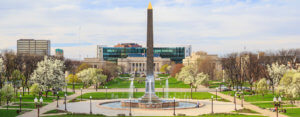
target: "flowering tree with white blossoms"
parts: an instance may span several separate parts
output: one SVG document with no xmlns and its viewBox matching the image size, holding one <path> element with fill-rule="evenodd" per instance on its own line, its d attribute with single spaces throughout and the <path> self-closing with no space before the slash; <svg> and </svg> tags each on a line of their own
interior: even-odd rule
<svg viewBox="0 0 300 117">
<path fill-rule="evenodd" d="M 260 80 L 259 81 L 256 85 L 256 92 L 262 94 L 262 96 L 263 96 L 268 93 L 268 87 L 267 80 L 264 78 Z"/>
<path fill-rule="evenodd" d="M 195 91 L 197 87 L 197 86 L 205 84 L 207 84 L 207 83 L 209 79 L 209 75 L 206 74 L 201 72 L 202 73 L 198 73 L 197 67 L 192 65 L 189 65 L 182 68 L 182 69 L 177 76 L 177 79 L 183 81 L 185 82 L 183 83 L 189 84 L 190 84 L 190 85 L 195 87 Z"/>
<path fill-rule="evenodd" d="M 300 72 L 296 72 L 295 70 L 290 70 L 292 71 L 287 72 L 283 77 L 281 80 L 279 85 L 277 89 L 277 93 L 280 95 L 284 95 L 286 98 L 290 99 L 290 100 L 293 105 L 293 101 L 296 101 L 294 100 L 300 97 Z"/>
<path fill-rule="evenodd" d="M 64 69 L 64 65 L 63 61 L 58 60 L 49 58 L 46 56 L 45 56 L 43 61 L 39 62 L 37 65 L 37 69 L 35 70 L 34 71 L 31 76 L 31 80 L 33 83 L 37 83 L 41 87 L 43 91 L 46 91 L 46 98 L 50 88 L 55 89 L 57 89 L 62 87 L 66 85 L 65 83 L 65 79 L 63 69 Z"/>
<path fill-rule="evenodd" d="M 270 84 L 272 86 L 272 90 L 274 93 L 274 87 L 276 87 L 279 83 L 281 79 L 286 72 L 288 68 L 284 65 L 279 65 L 278 63 L 274 63 L 270 66 L 271 65 L 267 65 L 267 70 L 269 74 L 269 78 Z"/>
<path fill-rule="evenodd" d="M 101 69 L 91 68 L 87 68 L 89 69 L 85 69 L 76 74 L 80 80 L 84 83 L 84 86 L 86 86 L 96 83 L 96 88 L 97 90 L 98 83 L 102 83 L 106 81 L 107 76 L 102 74 L 102 70 Z"/>
</svg>

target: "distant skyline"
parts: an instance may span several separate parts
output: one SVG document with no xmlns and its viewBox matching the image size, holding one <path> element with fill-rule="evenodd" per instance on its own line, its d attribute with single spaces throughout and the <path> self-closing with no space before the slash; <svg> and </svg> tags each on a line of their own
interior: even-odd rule
<svg viewBox="0 0 300 117">
<path fill-rule="evenodd" d="M 269 50 L 273 50 L 293 48 L 300 48 L 300 0 L 151 0 L 154 11 L 154 45 L 192 45 L 192 51 L 205 51 L 211 54 L 223 55 L 227 53 L 234 52 L 243 51 L 245 46 L 247 51 Z M 16 51 L 17 39 L 40 39 L 51 40 L 51 54 L 53 55 L 56 48 L 64 49 L 64 55 L 68 58 L 76 59 L 86 57 L 96 57 L 96 45 L 115 45 L 119 43 L 133 42 L 145 46 L 146 40 L 146 12 L 148 4 L 150 0 L 38 0 L 0 0 L 0 49 L 12 49 Z"/>
</svg>

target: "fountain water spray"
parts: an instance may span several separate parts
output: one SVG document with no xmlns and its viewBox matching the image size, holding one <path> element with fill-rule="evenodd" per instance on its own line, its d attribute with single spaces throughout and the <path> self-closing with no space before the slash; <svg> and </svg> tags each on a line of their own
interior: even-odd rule
<svg viewBox="0 0 300 117">
<path fill-rule="evenodd" d="M 129 98 L 133 98 L 134 86 L 134 78 L 129 79 L 131 80 L 129 91 Z"/>
<path fill-rule="evenodd" d="M 169 90 L 168 91 L 169 87 L 168 79 L 167 77 L 166 82 L 165 87 L 166 85 L 165 90 L 165 97 L 168 98 L 168 94 Z"/>
</svg>

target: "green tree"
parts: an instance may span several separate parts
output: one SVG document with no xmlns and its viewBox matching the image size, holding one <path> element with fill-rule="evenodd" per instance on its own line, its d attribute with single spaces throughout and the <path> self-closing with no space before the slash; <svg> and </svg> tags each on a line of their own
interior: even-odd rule
<svg viewBox="0 0 300 117">
<path fill-rule="evenodd" d="M 83 63 L 76 69 L 76 71 L 74 72 L 78 73 L 83 70 L 86 69 L 90 68 L 91 66 L 89 64 Z"/>
<path fill-rule="evenodd" d="M 166 73 L 167 71 L 167 69 L 169 65 L 168 64 L 164 64 L 160 69 L 161 74 L 162 73 Z"/>
<path fill-rule="evenodd" d="M 11 84 L 5 84 L 4 87 L 2 87 L 1 91 L 2 97 L 5 101 L 6 99 L 7 106 L 7 110 L 8 108 L 8 103 L 13 99 L 14 91 L 14 90 Z"/>
<path fill-rule="evenodd" d="M 267 92 L 268 94 L 268 87 L 267 80 L 264 78 L 260 80 L 259 81 L 256 86 L 256 90 L 258 94 L 259 93 L 262 94 L 263 97 Z"/>
<path fill-rule="evenodd" d="M 296 72 L 296 70 L 291 70 L 293 71 L 290 71 L 285 74 L 284 75 L 281 79 L 280 82 L 279 86 L 275 88 L 277 89 L 276 92 L 279 95 L 283 95 L 288 99 L 290 100 L 293 105 L 293 101 L 294 101 L 298 98 L 300 97 L 300 72 Z"/>
<path fill-rule="evenodd" d="M 18 70 L 14 70 L 12 74 L 12 80 L 14 91 L 16 95 L 17 98 L 17 90 L 16 89 L 20 88 L 22 83 L 22 78 L 25 76 Z"/>
<path fill-rule="evenodd" d="M 40 86 L 38 83 L 36 83 L 34 84 L 30 87 L 30 94 L 34 96 L 35 98 L 38 94 L 39 96 L 40 91 L 41 93 Z"/>
<path fill-rule="evenodd" d="M 72 82 L 76 83 L 80 83 L 81 81 L 75 73 L 75 75 L 71 74 L 69 74 L 67 78 L 66 76 L 66 78 L 69 84 L 70 83 L 74 83 Z"/>
</svg>

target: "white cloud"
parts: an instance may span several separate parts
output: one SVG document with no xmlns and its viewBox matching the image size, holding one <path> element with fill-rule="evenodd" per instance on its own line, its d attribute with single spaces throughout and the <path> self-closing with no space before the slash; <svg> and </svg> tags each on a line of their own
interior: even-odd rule
<svg viewBox="0 0 300 117">
<path fill-rule="evenodd" d="M 253 1 L 249 0 L 245 1 L 225 0 L 202 1 L 194 0 L 159 0 L 152 3 L 154 10 L 154 35 L 156 44 L 172 45 L 181 44 L 191 44 L 194 51 L 202 50 L 217 54 L 221 54 L 233 51 L 241 51 L 245 45 L 249 50 L 268 49 L 293 48 L 299 47 L 300 13 L 297 5 L 300 1 L 282 1 L 278 0 L 272 1 Z M 15 49 L 16 45 L 16 40 L 21 38 L 50 39 L 52 43 L 92 43 L 92 45 L 85 47 L 82 56 L 96 56 L 95 49 L 97 44 L 106 45 L 112 45 L 124 42 L 135 42 L 145 44 L 146 38 L 146 8 L 148 3 L 142 3 L 135 1 L 137 3 L 122 1 L 121 5 L 116 1 L 93 1 L 90 3 L 84 0 L 72 1 L 66 0 L 28 1 L 20 1 L 9 0 L 0 2 L 0 49 L 11 48 Z M 65 49 L 66 57 L 75 58 L 79 55 L 77 50 L 82 47 L 56 47 Z"/>
</svg>

